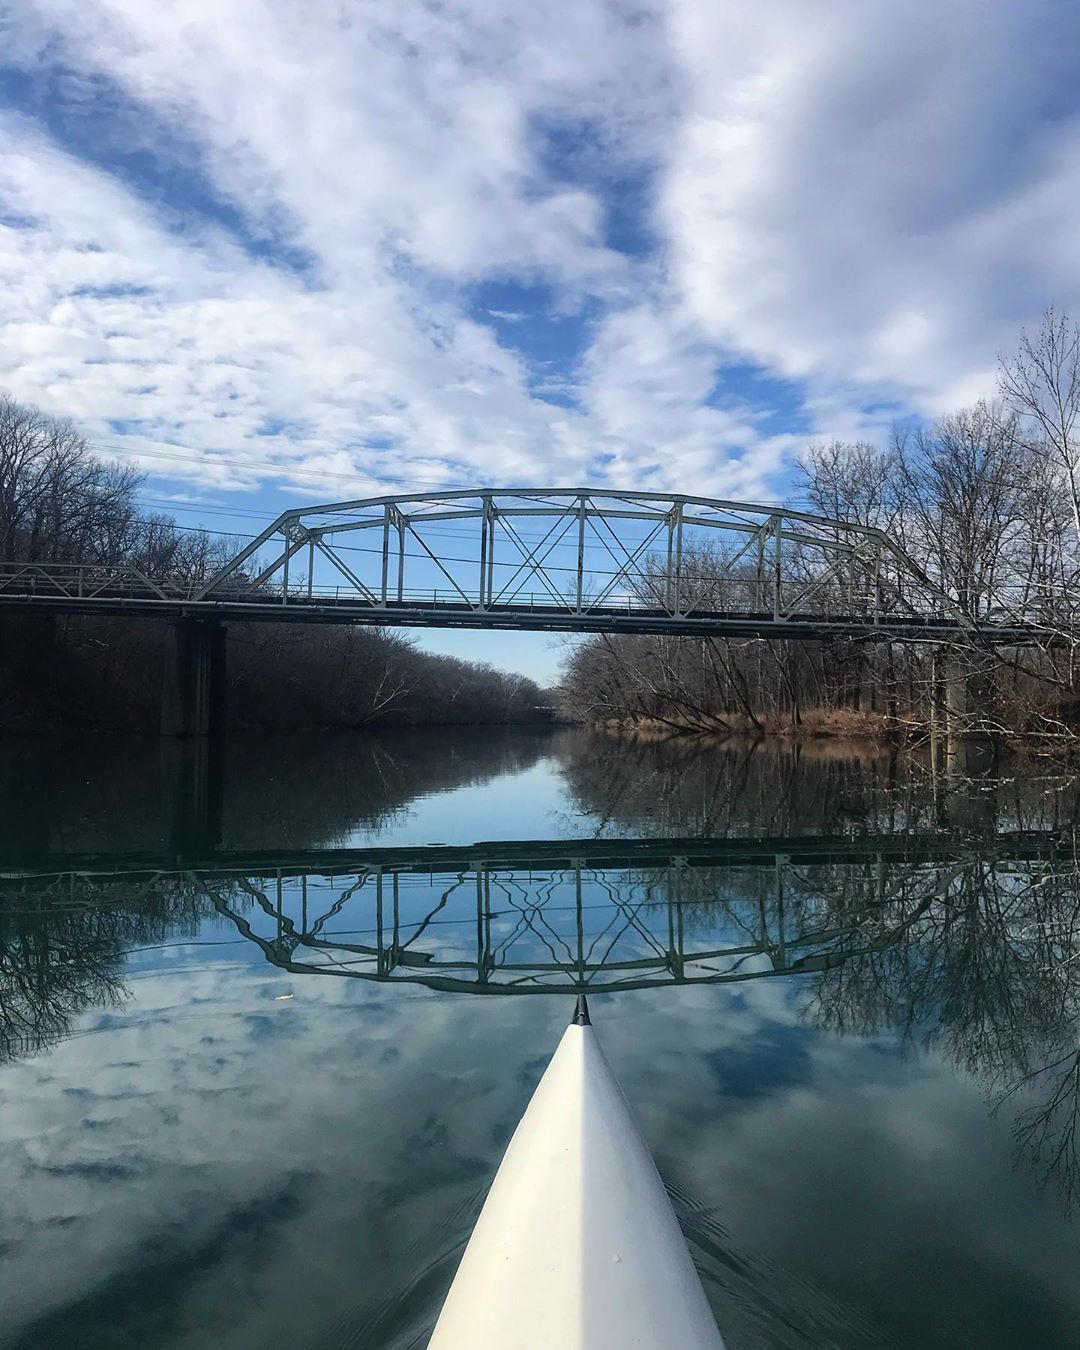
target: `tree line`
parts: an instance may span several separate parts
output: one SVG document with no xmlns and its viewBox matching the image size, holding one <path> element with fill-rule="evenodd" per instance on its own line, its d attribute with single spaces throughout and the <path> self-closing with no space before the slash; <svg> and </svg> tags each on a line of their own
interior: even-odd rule
<svg viewBox="0 0 1080 1350">
<path fill-rule="evenodd" d="M 229 625 L 227 658 L 229 723 L 242 729 L 352 728 L 392 724 L 493 723 L 545 720 L 547 697 L 533 681 L 477 663 L 424 653 L 399 633 L 370 628 L 320 628 L 254 623 Z M 195 583 L 208 577 L 240 549 L 235 539 L 178 525 L 170 516 L 141 510 L 137 495 L 143 477 L 130 466 L 103 461 L 71 423 L 0 396 L 0 564 L 89 562 L 105 567 L 131 563 L 154 580 Z M 70 728 L 156 731 L 166 632 L 164 620 L 0 615 L 0 731 Z"/>
<path fill-rule="evenodd" d="M 916 564 L 957 613 L 976 624 L 1022 613 L 1046 638 L 1027 647 L 994 649 L 961 638 L 951 645 L 855 639 L 803 642 L 755 639 L 595 636 L 569 654 L 561 694 L 567 713 L 590 722 L 659 725 L 678 732 L 768 731 L 783 728 L 895 731 L 921 735 L 953 716 L 953 729 L 1071 739 L 1080 734 L 1076 635 L 1080 624 L 1080 333 L 1067 316 L 1050 310 L 1036 333 L 1023 335 L 1016 352 L 1000 361 L 999 396 L 922 425 L 896 424 L 886 444 L 837 441 L 811 444 L 794 464 L 799 507 L 823 518 L 883 530 Z M 723 577 L 731 577 L 731 554 L 722 547 L 700 547 L 683 565 L 698 606 L 724 608 Z M 658 558 L 642 584 L 654 592 L 666 565 Z M 958 712 L 949 685 L 963 680 L 965 698 Z M 791 572 L 807 563 L 796 555 L 784 561 Z M 828 586 L 807 607 L 829 603 Z"/>
</svg>

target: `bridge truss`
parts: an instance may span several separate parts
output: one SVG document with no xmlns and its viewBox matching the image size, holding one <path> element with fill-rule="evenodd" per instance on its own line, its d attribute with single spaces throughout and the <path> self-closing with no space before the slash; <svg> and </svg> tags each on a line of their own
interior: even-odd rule
<svg viewBox="0 0 1080 1350">
<path fill-rule="evenodd" d="M 193 594 L 195 600 L 210 601 L 244 587 L 269 588 L 283 607 L 331 606 L 391 620 L 534 627 L 690 631 L 722 621 L 881 623 L 885 618 L 963 624 L 963 614 L 881 530 L 838 522 L 794 510 L 696 497 L 580 489 L 519 489 L 417 494 L 330 504 L 287 511 Z"/>
<path fill-rule="evenodd" d="M 999 836 L 988 858 L 985 846 L 942 835 L 773 839 L 528 841 L 458 847 L 340 851 L 279 857 L 227 855 L 180 869 L 147 867 L 147 858 L 63 860 L 62 869 L 0 868 L 0 913 L 12 925 L 128 909 L 168 913 L 171 899 L 204 900 L 270 963 L 292 974 L 422 984 L 435 989 L 505 995 L 556 992 L 577 988 L 617 991 L 671 984 L 722 983 L 820 971 L 889 946 L 932 905 L 949 905 L 974 876 L 989 873 L 1010 890 L 1073 875 L 1075 852 L 1054 832 Z"/>
<path fill-rule="evenodd" d="M 883 530 L 782 507 L 691 496 L 613 490 L 521 488 L 396 495 L 301 507 L 286 511 L 211 576 L 190 582 L 150 576 L 134 565 L 20 563 L 0 565 L 0 608 L 23 606 L 69 613 L 99 612 L 215 619 L 721 636 L 842 637 L 944 641 L 960 638 L 998 645 L 1057 644 L 1072 640 L 1062 623 L 1047 620 L 1050 598 L 1027 592 L 983 598 L 966 608 L 932 579 Z"/>
</svg>

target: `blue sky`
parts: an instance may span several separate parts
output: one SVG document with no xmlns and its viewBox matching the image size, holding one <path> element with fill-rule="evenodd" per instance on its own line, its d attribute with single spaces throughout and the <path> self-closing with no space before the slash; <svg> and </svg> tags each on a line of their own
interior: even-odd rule
<svg viewBox="0 0 1080 1350">
<path fill-rule="evenodd" d="M 996 358 L 1049 304 L 1080 311 L 1075 204 L 1080 198 L 1080 8 L 1065 3 L 868 5 L 859 0 L 777 0 L 751 8 L 732 0 L 556 0 L 539 8 L 504 0 L 458 4 L 179 0 L 166 7 L 130 0 L 15 0 L 0 19 L 0 266 L 5 302 L 0 389 L 76 420 L 103 450 L 137 460 L 147 472 L 146 502 L 187 522 L 248 533 L 289 505 L 431 486 L 604 484 L 772 500 L 788 492 L 790 459 L 811 437 L 882 437 L 894 415 L 930 416 L 994 392 Z M 547 638 L 422 637 L 420 641 L 550 675 L 558 658 Z"/>
</svg>

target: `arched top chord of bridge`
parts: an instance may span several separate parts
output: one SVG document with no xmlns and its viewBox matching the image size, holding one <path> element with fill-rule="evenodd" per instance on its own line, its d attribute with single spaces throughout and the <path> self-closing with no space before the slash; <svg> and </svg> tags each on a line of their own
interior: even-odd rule
<svg viewBox="0 0 1080 1350">
<path fill-rule="evenodd" d="M 1046 639 L 1048 630 L 1027 597 L 1000 596 L 973 617 L 941 588 L 882 530 L 787 508 L 683 495 L 575 488 L 571 489 L 476 489 L 388 496 L 300 507 L 285 512 L 211 576 L 191 584 L 146 576 L 133 566 L 21 563 L 0 566 L 0 605 L 29 605 L 68 612 L 161 613 L 189 617 L 608 632 L 814 637 L 871 635 L 935 639 L 967 632 L 1004 644 Z"/>
</svg>

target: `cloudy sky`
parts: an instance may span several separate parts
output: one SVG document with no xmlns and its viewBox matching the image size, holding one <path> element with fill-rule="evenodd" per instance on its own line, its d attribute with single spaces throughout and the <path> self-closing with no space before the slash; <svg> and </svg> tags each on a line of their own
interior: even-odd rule
<svg viewBox="0 0 1080 1350">
<path fill-rule="evenodd" d="M 102 447 L 141 459 L 147 503 L 171 502 L 182 520 L 253 530 L 289 503 L 449 485 L 606 483 L 772 499 L 786 492 L 789 456 L 812 435 L 878 435 L 895 416 L 925 416 L 993 391 L 996 355 L 1051 302 L 1080 311 L 1080 253 L 1072 214 L 1080 193 L 1080 95 L 1074 75 L 1080 8 L 1054 0 L 988 6 L 971 0 L 883 6 L 859 0 L 666 0 L 588 0 L 358 3 L 212 0 L 10 0 L 0 11 L 0 275 L 5 303 L 0 389 L 77 419 Z"/>
</svg>

